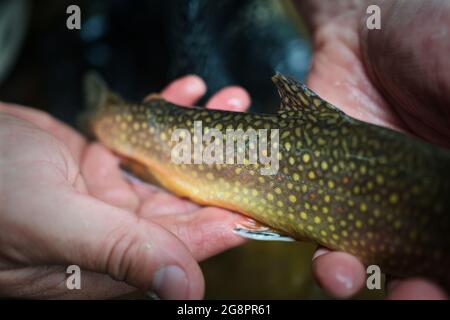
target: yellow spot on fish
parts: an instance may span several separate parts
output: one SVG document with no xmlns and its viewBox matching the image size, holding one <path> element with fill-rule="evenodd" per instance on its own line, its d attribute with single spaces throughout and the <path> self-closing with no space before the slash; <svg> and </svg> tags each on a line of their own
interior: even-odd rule
<svg viewBox="0 0 450 320">
<path fill-rule="evenodd" d="M 389 202 L 392 204 L 397 204 L 399 199 L 399 198 L 398 194 L 394 193 L 392 193 L 389 198 Z"/>
<path fill-rule="evenodd" d="M 300 177 L 299 174 L 295 173 L 293 175 L 293 180 L 295 181 L 299 181 Z"/>
<path fill-rule="evenodd" d="M 287 141 L 284 145 L 286 150 L 289 151 L 291 150 L 291 144 L 288 142 Z"/>
<path fill-rule="evenodd" d="M 127 123 L 126 122 L 122 122 L 120 125 L 120 129 L 125 130 L 127 129 Z"/>
<path fill-rule="evenodd" d="M 382 175 L 378 174 L 376 177 L 376 182 L 379 184 L 383 184 L 384 182 L 384 177 Z"/>
<path fill-rule="evenodd" d="M 374 209 L 373 213 L 375 217 L 379 217 L 380 215 L 381 214 L 379 209 Z"/>
<path fill-rule="evenodd" d="M 321 222 L 321 218 L 319 216 L 315 216 L 314 218 L 314 222 L 317 224 L 320 224 Z"/>
<path fill-rule="evenodd" d="M 310 171 L 308 174 L 309 179 L 315 179 L 316 176 L 314 171 Z"/>
<path fill-rule="evenodd" d="M 282 192 L 282 190 L 278 187 L 277 186 L 274 190 L 276 194 L 281 194 Z"/>
<path fill-rule="evenodd" d="M 293 203 L 295 203 L 297 200 L 297 198 L 293 195 L 289 195 L 289 200 Z"/>
<path fill-rule="evenodd" d="M 304 153 L 302 157 L 302 160 L 306 163 L 308 163 L 310 160 L 310 155 L 308 153 Z"/>
<path fill-rule="evenodd" d="M 367 205 L 365 203 L 361 203 L 360 206 L 360 210 L 363 212 L 367 211 Z"/>
<path fill-rule="evenodd" d="M 321 165 L 322 170 L 326 171 L 328 168 L 328 163 L 324 161 L 323 162 L 322 160 Z"/>
<path fill-rule="evenodd" d="M 363 224 L 361 220 L 356 220 L 355 225 L 357 228 L 361 228 Z"/>
<path fill-rule="evenodd" d="M 267 194 L 267 198 L 269 201 L 273 201 L 274 200 L 274 196 L 270 193 Z"/>
</svg>

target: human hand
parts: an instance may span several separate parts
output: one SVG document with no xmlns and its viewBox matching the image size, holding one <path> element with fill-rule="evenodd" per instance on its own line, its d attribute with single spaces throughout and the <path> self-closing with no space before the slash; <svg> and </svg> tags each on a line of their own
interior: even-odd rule
<svg viewBox="0 0 450 320">
<path fill-rule="evenodd" d="M 448 36 L 445 31 L 450 25 L 449 17 L 450 5 L 447 1 L 364 1 L 320 1 L 298 0 L 297 4 L 301 12 L 308 13 L 306 17 L 312 32 L 314 43 L 313 62 L 307 82 L 310 88 L 326 100 L 334 104 L 353 117 L 420 137 L 432 143 L 450 147 L 450 79 L 449 75 L 450 63 L 448 59 L 449 45 Z M 354 256 L 341 252 L 333 252 L 320 248 L 314 256 L 313 271 L 318 281 L 327 292 L 339 298 L 347 298 L 358 292 L 365 284 L 366 275 L 365 268 Z M 387 286 L 388 298 L 395 299 L 444 299 L 448 296 L 439 286 L 425 279 L 406 279 L 394 281 Z M 381 30 L 368 30 L 366 26 L 366 8 L 371 4 L 378 4 L 381 8 Z"/>
<path fill-rule="evenodd" d="M 202 298 L 205 282 L 196 260 L 201 260 L 243 242 L 243 239 L 233 234 L 234 224 L 242 222 L 243 217 L 225 210 L 209 207 L 202 208 L 192 203 L 141 183 L 129 183 L 119 169 L 119 159 L 98 143 L 89 143 L 78 133 L 45 113 L 28 108 L 0 103 L 0 296 L 35 298 L 105 298 L 117 296 L 134 290 L 153 291 L 163 298 Z M 172 83 L 161 93 L 165 98 L 179 104 L 190 105 L 203 95 L 206 89 L 204 83 L 196 76 L 187 76 Z M 250 104 L 248 95 L 241 88 L 229 87 L 216 94 L 207 105 L 212 108 L 219 106 L 231 110 L 245 110 Z M 74 264 L 82 268 L 81 290 L 67 290 L 66 285 L 66 266 Z"/>
</svg>

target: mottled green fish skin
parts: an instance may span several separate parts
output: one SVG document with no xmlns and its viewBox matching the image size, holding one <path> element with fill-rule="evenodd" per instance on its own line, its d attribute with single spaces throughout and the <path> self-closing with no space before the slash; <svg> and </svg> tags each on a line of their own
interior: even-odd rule
<svg viewBox="0 0 450 320">
<path fill-rule="evenodd" d="M 139 166 L 135 173 L 146 180 L 150 176 L 170 191 L 198 202 L 235 210 L 296 239 L 313 241 L 326 247 L 351 253 L 367 265 L 376 264 L 386 273 L 397 277 L 420 276 L 430 277 L 449 287 L 450 255 L 450 151 L 397 132 L 351 118 L 320 98 L 303 85 L 278 74 L 273 78 L 281 97 L 281 108 L 279 114 L 255 114 L 182 107 L 172 104 L 157 96 L 142 104 L 132 104 L 107 91 L 101 81 L 91 76 L 87 82 L 90 108 L 88 115 L 88 129 L 102 143 Z M 276 175 L 266 176 L 260 174 L 261 165 L 197 164 L 176 164 L 171 161 L 171 150 L 177 142 L 171 140 L 172 130 L 183 128 L 193 131 L 193 122 L 202 120 L 203 128 L 217 128 L 225 134 L 226 128 L 259 129 L 279 129 L 279 170 Z"/>
</svg>

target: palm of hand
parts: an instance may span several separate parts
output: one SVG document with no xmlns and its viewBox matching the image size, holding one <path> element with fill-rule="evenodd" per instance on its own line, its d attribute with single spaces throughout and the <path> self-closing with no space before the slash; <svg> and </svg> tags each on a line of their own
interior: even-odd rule
<svg viewBox="0 0 450 320">
<path fill-rule="evenodd" d="M 409 15 L 398 14 L 405 10 L 402 4 L 394 8 L 394 3 L 382 5 L 382 13 L 384 29 L 380 31 L 371 31 L 366 28 L 365 20 L 361 20 L 361 7 L 357 6 L 353 11 L 349 10 L 342 14 L 319 18 L 318 26 L 314 31 L 314 47 L 313 62 L 308 78 L 308 85 L 326 100 L 334 104 L 348 114 L 358 119 L 424 138 L 430 142 L 448 146 L 449 126 L 448 108 L 443 112 L 444 106 L 448 106 L 448 90 L 439 91 L 434 89 L 448 87 L 450 83 L 444 74 L 434 76 L 440 68 L 448 70 L 445 47 L 438 39 L 429 45 L 433 48 L 435 55 L 432 60 L 420 49 L 420 43 L 430 34 L 438 33 L 441 24 L 421 25 L 421 29 L 429 29 L 418 36 L 412 32 Z M 335 296 L 346 297 L 353 295 L 364 286 L 366 276 L 365 269 L 353 256 L 340 252 L 330 252 L 322 247 L 316 252 L 314 262 L 314 273 L 324 288 Z M 388 297 L 404 299 L 409 298 L 446 298 L 445 293 L 435 285 L 422 279 L 410 279 L 401 281 L 395 280 L 388 287 Z M 431 11 L 440 9 L 429 7 L 420 12 L 424 15 L 430 15 Z M 421 6 L 424 4 L 416 1 L 412 6 Z M 411 100 L 413 96 L 421 97 L 417 101 Z M 423 79 L 424 74 L 431 79 Z M 431 106 L 427 101 L 435 101 Z M 406 10 L 414 10 L 409 6 Z"/>
<path fill-rule="evenodd" d="M 244 218 L 223 209 L 209 207 L 203 208 L 147 185 L 128 182 L 119 168 L 119 159 L 98 143 L 89 143 L 78 133 L 42 112 L 17 106 L 0 105 L 1 120 L 4 125 L 2 149 L 9 152 L 2 167 L 12 168 L 4 173 L 4 181 L 13 181 L 5 190 L 13 207 L 5 209 L 6 215 L 1 226 L 6 236 L 2 241 L 6 248 L 6 259 L 0 259 L 0 283 L 5 284 L 4 288 L 16 287 L 14 291 L 4 292 L 8 296 L 71 297 L 79 293 L 68 291 L 65 285 L 65 270 L 60 265 L 74 262 L 73 250 L 77 251 L 77 246 L 92 246 L 95 241 L 102 243 L 117 242 L 115 238 L 127 237 L 126 232 L 139 234 L 139 230 L 121 230 L 94 239 L 84 229 L 79 232 L 76 239 L 60 234 L 64 227 L 76 229 L 79 222 L 70 219 L 86 219 L 85 224 L 92 225 L 126 224 L 129 219 L 147 222 L 170 231 L 181 240 L 195 259 L 201 260 L 245 241 L 232 233 L 233 226 Z M 109 297 L 128 292 L 134 288 L 100 273 L 84 272 L 85 286 L 80 294 L 84 297 Z M 197 77 L 185 77 L 171 84 L 162 94 L 168 99 L 183 105 L 193 104 L 205 91 L 204 84 Z M 102 266 L 88 264 L 98 264 L 95 257 L 82 257 L 87 263 L 86 269 L 104 272 L 119 280 L 125 280 L 135 286 L 139 286 L 140 279 L 127 279 L 140 276 L 127 274 L 126 257 L 114 257 L 114 250 L 106 245 L 103 250 L 111 251 Z M 222 90 L 210 100 L 208 107 L 220 106 L 230 109 L 243 110 L 249 106 L 249 98 L 241 88 L 230 87 Z M 95 216 L 95 212 L 88 217 L 76 214 L 71 218 L 64 208 L 74 208 L 77 197 L 85 197 L 94 211 L 99 201 L 111 206 L 111 214 Z M 181 251 L 168 243 L 164 232 L 160 236 L 164 244 L 158 250 L 174 250 L 173 255 L 179 255 Z M 203 281 L 196 278 L 191 294 L 186 296 L 196 297 L 201 296 Z M 46 209 L 50 206 L 60 207 L 61 215 L 55 214 L 46 216 Z M 26 243 L 18 243 L 16 236 L 8 237 L 22 231 Z M 30 212 L 30 201 L 35 208 L 41 207 L 38 216 Z M 114 208 L 122 208 L 119 214 L 114 214 Z M 53 222 L 64 216 L 63 221 Z M 52 241 L 62 242 L 57 246 Z M 182 251 L 180 259 L 187 253 Z M 53 247 L 55 252 L 47 252 Z M 174 296 L 172 291 L 168 296 Z"/>
</svg>

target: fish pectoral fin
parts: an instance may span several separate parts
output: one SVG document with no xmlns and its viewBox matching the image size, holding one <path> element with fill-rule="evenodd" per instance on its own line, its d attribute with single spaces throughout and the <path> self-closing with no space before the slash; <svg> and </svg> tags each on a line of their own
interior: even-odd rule
<svg viewBox="0 0 450 320">
<path fill-rule="evenodd" d="M 279 113 L 292 112 L 296 112 L 301 115 L 306 114 L 332 114 L 342 116 L 340 115 L 345 115 L 341 110 L 324 100 L 306 86 L 289 77 L 287 77 L 279 73 L 271 78 L 277 88 L 277 89 L 281 99 Z"/>
<path fill-rule="evenodd" d="M 120 168 L 128 174 L 126 177 L 127 179 L 132 181 L 137 179 L 143 182 L 150 184 L 159 188 L 164 188 L 160 185 L 159 181 L 151 172 L 146 166 L 130 158 L 121 157 Z"/>
<path fill-rule="evenodd" d="M 233 232 L 241 237 L 255 240 L 266 241 L 296 241 L 296 240 L 288 236 L 280 234 L 279 232 L 266 226 L 261 225 L 257 226 L 250 226 L 252 227 L 242 225 L 238 225 L 234 228 Z"/>
<path fill-rule="evenodd" d="M 157 93 L 152 93 L 148 95 L 143 99 L 144 104 L 145 103 L 146 103 L 150 102 L 154 100 L 163 100 L 165 101 L 164 97 Z"/>
</svg>

